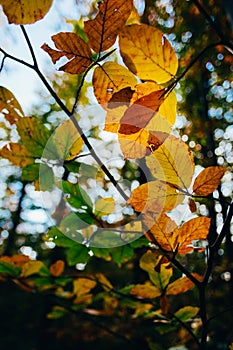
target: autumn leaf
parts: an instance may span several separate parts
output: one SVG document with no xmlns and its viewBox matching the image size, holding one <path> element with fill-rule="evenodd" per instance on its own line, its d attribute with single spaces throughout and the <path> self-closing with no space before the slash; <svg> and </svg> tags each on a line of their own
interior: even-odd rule
<svg viewBox="0 0 233 350">
<path fill-rule="evenodd" d="M 80 37 L 76 33 L 66 32 L 61 32 L 51 37 L 55 45 L 58 50 L 51 49 L 47 44 L 43 44 L 41 48 L 49 54 L 54 64 L 63 57 L 67 58 L 68 62 L 60 67 L 59 70 L 73 74 L 80 74 L 86 71 L 92 62 L 92 54 L 90 49 L 87 43 Z"/>
<path fill-rule="evenodd" d="M 72 121 L 69 119 L 70 120 L 63 121 L 57 128 L 52 136 L 51 140 L 52 144 L 48 144 L 47 148 L 46 153 L 53 147 L 55 146 L 57 155 L 58 155 L 58 159 L 68 160 L 72 160 L 73 159 L 79 154 L 82 149 L 83 143 L 82 139 Z"/>
<path fill-rule="evenodd" d="M 0 113 L 4 113 L 3 114 L 5 118 L 10 124 L 14 124 L 17 121 L 22 117 L 24 116 L 23 110 L 22 109 L 19 103 L 11 91 L 6 88 L 2 86 L 0 86 Z"/>
<path fill-rule="evenodd" d="M 164 89 L 152 92 L 148 95 L 142 97 L 136 101 L 128 108 L 123 116 L 120 121 L 120 127 L 118 131 L 121 134 L 129 135 L 137 132 L 146 127 L 155 113 L 158 110 L 164 99 L 163 95 Z"/>
<path fill-rule="evenodd" d="M 179 231 L 178 238 L 179 247 L 178 252 L 180 254 L 185 254 L 189 252 L 193 251 L 194 247 L 193 246 L 193 241 L 198 240 L 206 240 L 209 232 L 210 223 L 211 219 L 207 217 L 197 217 L 190 220 L 183 224 Z"/>
<path fill-rule="evenodd" d="M 26 277 L 30 276 L 39 272 L 44 265 L 42 261 L 37 261 L 37 260 L 35 261 L 29 261 L 27 262 L 22 266 L 21 277 Z"/>
<path fill-rule="evenodd" d="M 137 79 L 128 69 L 121 65 L 115 62 L 106 62 L 100 67 L 96 67 L 94 71 L 92 80 L 94 91 L 95 96 L 99 103 L 102 107 L 106 107 L 106 105 L 117 92 L 128 87 L 134 88 L 137 83 Z M 121 95 L 121 98 L 116 101 L 111 101 L 115 103 L 124 101 L 124 95 Z"/>
<path fill-rule="evenodd" d="M 187 322 L 191 320 L 197 315 L 199 311 L 199 307 L 186 306 L 176 311 L 174 315 L 181 321 L 183 322 Z"/>
<path fill-rule="evenodd" d="M 86 278 L 78 278 L 73 281 L 73 292 L 78 298 L 88 293 L 92 289 L 96 286 L 96 281 Z"/>
<path fill-rule="evenodd" d="M 58 260 L 50 266 L 49 270 L 52 275 L 52 276 L 56 277 L 60 276 L 63 272 L 64 270 L 65 264 L 63 260 Z"/>
<path fill-rule="evenodd" d="M 130 292 L 130 294 L 135 295 L 139 298 L 145 298 L 152 299 L 160 296 L 161 295 L 161 291 L 158 287 L 151 285 L 152 284 L 147 282 L 144 284 L 138 284 L 133 287 Z"/>
<path fill-rule="evenodd" d="M 175 187 L 185 189 L 187 190 L 191 183 L 192 178 L 194 170 L 194 162 L 193 157 L 187 145 L 181 140 L 172 135 L 170 135 L 158 149 L 154 151 L 151 155 L 146 158 L 146 163 L 154 177 L 159 180 L 164 181 L 175 186 Z"/>
<path fill-rule="evenodd" d="M 166 294 L 169 295 L 177 295 L 183 293 L 184 293 L 189 290 L 194 286 L 194 284 L 188 277 L 184 276 L 185 277 L 182 277 L 169 284 L 166 290 Z"/>
<path fill-rule="evenodd" d="M 96 17 L 92 20 L 86 21 L 84 25 L 84 29 L 89 40 L 88 43 L 93 50 L 98 53 L 104 51 L 108 49 L 114 44 L 119 31 L 125 23 L 130 14 L 133 7 L 133 1 L 131 0 L 126 1 L 122 0 L 105 0 L 99 4 L 99 11 Z"/>
<path fill-rule="evenodd" d="M 193 189 L 193 193 L 194 191 L 197 195 L 206 196 L 210 194 L 217 188 L 220 183 L 221 178 L 222 178 L 226 171 L 226 168 L 219 166 L 212 166 L 203 170 L 197 177 L 194 182 Z"/>
<path fill-rule="evenodd" d="M 152 181 L 142 185 L 138 187 L 132 192 L 129 201 L 128 199 L 128 204 L 132 206 L 135 211 L 145 213 L 149 211 L 153 212 L 158 216 L 164 211 L 170 211 L 184 200 L 184 195 L 174 188 L 161 181 Z"/>
<path fill-rule="evenodd" d="M 146 213 L 143 217 L 143 225 L 146 237 L 150 241 L 155 244 L 159 245 L 160 248 L 166 251 L 175 251 L 178 244 L 178 228 L 175 222 L 166 215 L 164 214 L 160 215 L 158 218 L 153 214 Z"/>
<path fill-rule="evenodd" d="M 46 15 L 50 8 L 52 4 L 53 0 L 29 0 L 25 1 L 21 0 L 13 1 L 15 0 L 1 0 L 1 4 L 4 12 L 8 18 L 9 23 L 20 24 L 22 25 L 26 24 L 30 24 L 35 22 L 41 19 Z"/>
<path fill-rule="evenodd" d="M 161 31 L 154 27 L 143 24 L 134 24 L 129 26 L 125 26 L 120 33 L 119 38 L 120 53 L 127 67 L 142 80 L 152 80 L 158 83 L 165 83 L 175 76 L 178 66 L 178 60 L 173 48 Z"/>
<path fill-rule="evenodd" d="M 0 156 L 7 159 L 13 164 L 20 167 L 24 167 L 35 162 L 35 155 L 28 150 L 22 145 L 17 143 L 10 143 L 6 145 L 0 150 Z"/>
<path fill-rule="evenodd" d="M 108 215 L 112 213 L 113 212 L 115 208 L 115 204 L 116 204 L 114 199 L 109 197 L 110 198 L 106 197 L 108 198 L 102 198 L 98 199 L 95 203 L 95 213 L 96 215 L 101 217 L 102 216 Z"/>
</svg>

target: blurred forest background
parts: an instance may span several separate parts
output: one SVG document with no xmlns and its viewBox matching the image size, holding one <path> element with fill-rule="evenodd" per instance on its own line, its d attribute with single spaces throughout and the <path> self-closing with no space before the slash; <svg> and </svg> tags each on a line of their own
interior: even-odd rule
<svg viewBox="0 0 233 350">
<path fill-rule="evenodd" d="M 217 0 L 202 0 L 200 7 L 198 1 L 162 0 L 154 1 L 135 1 L 139 12 L 141 22 L 161 29 L 171 42 L 180 60 L 180 74 L 196 56 L 209 45 L 210 47 L 195 63 L 176 87 L 178 102 L 177 119 L 173 133 L 180 135 L 193 151 L 197 168 L 215 165 L 222 165 L 228 167 L 221 185 L 213 194 L 214 201 L 204 199 L 198 203 L 198 213 L 212 217 L 210 241 L 214 241 L 223 224 L 226 214 L 227 206 L 232 196 L 233 186 L 232 170 L 233 156 L 232 142 L 233 138 L 233 66 L 232 51 L 221 46 L 212 46 L 219 42 L 231 42 L 233 35 L 233 8 L 229 1 Z M 0 280 L 0 307 L 1 311 L 0 348 L 32 350 L 47 349 L 53 350 L 66 349 L 118 349 L 120 345 L 128 349 L 147 348 L 143 339 L 152 336 L 151 349 L 165 349 L 171 338 L 164 339 L 155 331 L 154 326 L 149 320 L 132 317 L 127 311 L 127 305 L 110 316 L 96 316 L 82 312 L 72 312 L 67 304 L 67 314 L 57 319 L 51 311 L 53 306 L 59 306 L 59 301 L 55 294 L 30 292 L 25 289 L 16 287 L 12 280 L 8 282 Z M 54 213 L 54 203 L 57 199 L 58 193 L 50 194 L 47 207 L 43 203 L 40 196 L 31 183 L 21 180 L 21 170 L 1 158 L 0 208 L 0 255 L 26 254 L 32 259 L 40 259 L 49 265 L 58 259 L 66 260 L 66 248 L 57 246 L 42 239 L 48 228 L 55 222 L 58 210 Z M 211 321 L 211 349 L 227 349 L 227 344 L 233 341 L 232 311 L 233 289 L 233 247 L 232 234 L 230 227 L 225 242 L 219 250 L 208 290 L 209 302 L 207 306 L 211 315 L 219 315 Z M 77 274 L 84 268 L 89 272 L 103 272 L 116 287 L 123 288 L 125 285 L 146 280 L 144 272 L 139 269 L 138 261 L 146 247 L 135 245 L 135 249 L 126 248 L 123 258 L 118 258 L 108 261 L 94 257 L 89 260 L 87 266 L 77 266 Z M 43 89 L 38 89 L 39 99 L 33 97 L 34 104 L 27 106 L 27 114 L 37 116 L 53 129 L 64 119 L 64 115 Z M 93 17 L 96 13 L 96 1 L 78 1 L 72 5 L 79 16 L 76 21 L 63 12 L 56 0 L 50 13 L 51 19 L 54 11 L 63 24 L 80 33 L 82 20 Z M 57 93 L 68 106 L 72 106 L 74 92 L 80 81 L 80 77 L 53 71 L 50 61 L 45 70 Z M 114 169 L 114 165 L 110 165 L 110 169 L 131 181 L 142 182 L 140 175 L 127 161 L 125 166 Z M 0 137 L 2 146 L 9 140 L 17 140 L 16 129 L 5 126 L 1 117 Z M 80 104 L 86 107 L 93 104 L 91 88 L 91 77 L 88 77 L 81 94 Z M 91 138 L 97 136 L 102 142 L 98 117 L 91 115 L 89 120 L 83 126 L 92 130 Z M 196 270 L 202 271 L 203 256 L 190 254 L 184 257 L 186 264 L 194 265 Z M 194 291 L 184 294 L 181 307 L 196 299 Z M 1 30 L 7 43 L 7 25 L 1 13 Z M 123 338 L 128 334 L 137 341 L 128 342 Z M 11 71 L 3 71 L 5 80 Z M 18 88 L 21 89 L 27 82 L 21 81 Z M 173 349 L 187 349 L 181 346 Z M 62 200 L 58 209 L 62 210 Z M 53 34 L 62 29 L 58 27 Z M 0 77 L 2 86 L 4 81 Z"/>
</svg>

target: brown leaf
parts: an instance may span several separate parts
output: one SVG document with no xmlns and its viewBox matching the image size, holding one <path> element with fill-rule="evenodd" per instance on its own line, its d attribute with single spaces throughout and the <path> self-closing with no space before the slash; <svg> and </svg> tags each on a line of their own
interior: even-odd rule
<svg viewBox="0 0 233 350">
<path fill-rule="evenodd" d="M 219 166 L 212 166 L 205 169 L 199 174 L 195 180 L 193 187 L 193 193 L 194 191 L 197 195 L 201 195 L 206 196 L 210 194 L 217 188 L 220 183 L 220 181 L 224 174 L 225 174 L 226 168 Z"/>
<path fill-rule="evenodd" d="M 84 25 L 84 29 L 89 40 L 89 45 L 94 51 L 99 53 L 108 49 L 114 44 L 119 31 L 125 23 L 130 14 L 133 7 L 133 1 L 131 0 L 123 1 L 125 0 L 104 0 L 99 6 L 99 11 L 96 17 L 92 20 L 87 21 Z"/>
<path fill-rule="evenodd" d="M 138 132 L 141 129 L 145 128 L 160 106 L 163 103 L 164 99 L 162 96 L 164 92 L 164 89 L 152 92 L 148 95 L 144 96 L 139 99 L 131 106 L 127 109 L 123 117 L 121 118 L 120 123 L 119 133 L 127 135 Z"/>
<path fill-rule="evenodd" d="M 15 97 L 11 92 L 11 91 L 6 88 L 2 86 L 0 86 L 0 113 L 4 113 L 5 118 L 10 124 L 14 124 L 16 122 L 22 117 L 24 116 L 23 110 L 22 109 L 19 103 Z"/>
<path fill-rule="evenodd" d="M 51 274 L 55 277 L 56 277 L 60 276 L 63 272 L 64 270 L 65 264 L 63 260 L 57 260 L 56 262 L 51 265 L 49 269 Z"/>
<path fill-rule="evenodd" d="M 58 50 L 51 49 L 47 44 L 43 44 L 41 48 L 49 54 L 54 64 L 62 57 L 66 57 L 69 61 L 58 69 L 73 74 L 80 74 L 86 71 L 86 70 L 92 62 L 92 56 L 91 51 L 87 43 L 80 37 L 77 34 L 68 32 L 61 32 L 51 37 L 55 45 Z"/>
<path fill-rule="evenodd" d="M 189 202 L 188 205 L 189 203 L 189 208 L 192 213 L 196 212 L 197 209 L 195 201 L 191 198 L 189 198 Z"/>
</svg>

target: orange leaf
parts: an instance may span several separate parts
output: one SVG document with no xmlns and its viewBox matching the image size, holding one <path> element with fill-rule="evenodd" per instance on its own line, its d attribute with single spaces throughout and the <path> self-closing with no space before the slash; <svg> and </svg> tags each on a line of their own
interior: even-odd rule
<svg viewBox="0 0 233 350">
<path fill-rule="evenodd" d="M 8 143 L 10 144 L 4 146 L 0 151 L 0 156 L 7 159 L 13 163 L 11 164 L 13 164 L 20 167 L 24 167 L 35 162 L 35 156 L 32 155 L 29 150 L 26 149 L 23 145 L 16 143 Z"/>
<path fill-rule="evenodd" d="M 96 17 L 92 20 L 87 21 L 84 25 L 84 29 L 89 40 L 89 45 L 94 51 L 99 53 L 108 49 L 114 44 L 119 31 L 125 23 L 127 19 L 130 15 L 133 8 L 133 1 L 131 0 L 123 1 L 125 0 L 104 0 L 99 6 L 99 11 Z"/>
<path fill-rule="evenodd" d="M 160 296 L 161 294 L 161 292 L 159 288 L 155 286 L 154 286 L 147 282 L 148 283 L 142 284 L 138 284 L 133 287 L 130 292 L 130 294 L 135 295 L 140 298 L 147 298 L 152 299 Z"/>
<path fill-rule="evenodd" d="M 161 31 L 151 26 L 144 24 L 135 24 L 124 27 L 119 36 L 119 43 L 121 55 L 127 67 L 142 80 L 152 80 L 158 83 L 164 83 L 170 80 L 176 73 L 178 66 L 178 60 L 173 48 L 167 39 L 166 39 Z"/>
<path fill-rule="evenodd" d="M 194 191 L 197 195 L 201 195 L 206 196 L 210 194 L 217 188 L 220 183 L 220 181 L 224 174 L 225 174 L 226 168 L 219 166 L 212 166 L 205 169 L 199 174 L 195 180 L 193 187 L 193 193 Z"/>
<path fill-rule="evenodd" d="M 60 276 L 63 273 L 65 265 L 63 260 L 57 260 L 56 262 L 51 265 L 49 269 L 51 274 L 56 277 Z"/>
<path fill-rule="evenodd" d="M 162 103 L 164 99 L 162 96 L 164 92 L 164 89 L 157 91 L 155 91 L 146 96 L 144 96 L 139 99 L 131 106 L 127 109 L 124 115 L 120 121 L 120 126 L 119 133 L 128 135 L 137 132 L 146 127 L 149 122 Z"/>
<path fill-rule="evenodd" d="M 141 212 L 145 213 L 151 211 L 158 217 L 162 212 L 171 210 L 183 201 L 184 195 L 174 188 L 169 186 L 162 182 L 158 181 L 152 181 L 142 185 L 138 187 L 132 192 L 129 201 L 128 199 L 128 204 L 132 206 L 136 212 Z"/>
<path fill-rule="evenodd" d="M 3 6 L 3 10 L 7 16 L 9 23 L 19 24 L 23 25 L 24 24 L 30 24 L 35 22 L 43 18 L 49 10 L 52 4 L 52 0 L 30 0 L 26 1 L 20 0 L 14 1 L 16 0 L 1 0 L 1 5 Z"/>
<path fill-rule="evenodd" d="M 193 241 L 198 240 L 206 240 L 209 231 L 210 223 L 211 219 L 207 217 L 196 217 L 184 223 L 179 231 L 178 238 L 179 246 L 178 253 L 181 254 L 185 254 L 193 250 L 194 249 L 193 245 Z"/>
<path fill-rule="evenodd" d="M 49 54 L 54 64 L 62 57 L 66 57 L 68 60 L 68 62 L 58 69 L 73 74 L 80 74 L 84 72 L 89 66 L 92 62 L 92 56 L 91 51 L 89 47 L 81 37 L 74 33 L 66 32 L 61 32 L 51 37 L 55 45 L 58 50 L 55 50 L 49 47 L 47 44 L 43 44 L 41 48 Z"/>
<path fill-rule="evenodd" d="M 157 245 L 164 250 L 169 251 L 175 251 L 178 243 L 178 228 L 175 222 L 168 217 L 167 215 L 163 214 L 156 218 L 155 215 L 150 214 L 146 213 L 143 218 L 143 224 L 146 236 L 148 240 Z"/>
<path fill-rule="evenodd" d="M 96 286 L 96 282 L 90 279 L 86 278 L 78 278 L 73 281 L 73 293 L 77 295 L 77 297 L 80 297 L 88 293 L 92 289 Z"/>
<path fill-rule="evenodd" d="M 194 286 L 194 284 L 188 277 L 184 276 L 176 280 L 168 285 L 166 292 L 167 295 L 175 295 L 186 292 Z"/>
</svg>

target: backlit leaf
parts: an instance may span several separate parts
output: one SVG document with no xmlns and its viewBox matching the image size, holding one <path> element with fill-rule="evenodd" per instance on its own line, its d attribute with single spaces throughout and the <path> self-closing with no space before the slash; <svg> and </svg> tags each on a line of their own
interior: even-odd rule
<svg viewBox="0 0 233 350">
<path fill-rule="evenodd" d="M 1 0 L 1 5 L 3 6 L 3 10 L 8 18 L 9 23 L 19 24 L 23 25 L 24 24 L 30 24 L 35 22 L 41 19 L 46 15 L 50 8 L 52 4 L 52 0 L 29 0 L 25 1 L 21 0 L 13 1 L 15 0 Z"/>
<path fill-rule="evenodd" d="M 53 188 L 54 182 L 54 177 L 52 169 L 45 164 L 35 163 L 34 164 L 30 164 L 23 168 L 22 170 L 21 179 L 24 181 L 36 181 L 36 184 L 39 180 L 39 187 L 38 185 L 39 190 L 43 191 L 50 190 Z"/>
<path fill-rule="evenodd" d="M 6 120 L 11 124 L 13 124 L 22 117 L 24 116 L 23 110 L 22 109 L 19 103 L 11 91 L 6 88 L 2 86 L 0 86 L 0 113 L 4 114 Z"/>
<path fill-rule="evenodd" d="M 0 151 L 0 156 L 7 159 L 15 165 L 20 167 L 24 167 L 35 162 L 35 155 L 33 154 L 27 149 L 22 145 L 17 143 L 8 143 L 10 144 L 4 146 Z"/>
<path fill-rule="evenodd" d="M 27 277 L 34 274 L 38 273 L 44 265 L 42 261 L 37 261 L 38 260 L 34 261 L 30 261 L 24 264 L 22 268 L 21 275 L 21 277 Z"/>
<path fill-rule="evenodd" d="M 151 155 L 146 158 L 146 163 L 152 173 L 158 180 L 165 181 L 173 185 L 178 188 L 188 189 L 191 183 L 192 178 L 194 169 L 194 162 L 193 157 L 187 145 L 181 140 L 172 135 L 170 135 L 158 149 L 154 151 Z"/>
<path fill-rule="evenodd" d="M 178 253 L 181 254 L 185 254 L 193 250 L 193 241 L 198 240 L 206 240 L 209 232 L 210 223 L 211 219 L 207 217 L 198 217 L 190 220 L 183 224 L 179 231 L 178 240 L 179 246 Z"/>
<path fill-rule="evenodd" d="M 63 191 L 63 192 L 67 194 L 66 198 L 67 202 L 75 208 L 77 209 L 81 209 L 92 210 L 92 203 L 91 199 L 83 188 L 77 184 L 73 184 L 67 181 L 63 181 L 62 185 Z"/>
<path fill-rule="evenodd" d="M 74 158 L 79 154 L 82 149 L 83 143 L 82 139 L 79 134 L 72 121 L 70 119 L 61 123 L 57 128 L 54 133 L 52 137 L 52 140 L 55 145 L 59 159 L 70 160 Z"/>
<path fill-rule="evenodd" d="M 86 71 L 86 70 L 92 62 L 92 56 L 91 51 L 87 43 L 80 37 L 77 34 L 69 32 L 61 32 L 57 34 L 52 36 L 52 39 L 55 45 L 58 50 L 51 49 L 47 44 L 43 44 L 41 48 L 49 54 L 54 64 L 63 57 L 67 58 L 68 62 L 59 68 L 59 70 L 74 74 L 80 74 Z"/>
<path fill-rule="evenodd" d="M 199 312 L 199 308 L 198 307 L 186 306 L 176 311 L 174 315 L 180 320 L 183 322 L 191 321 L 198 313 Z"/>
<path fill-rule="evenodd" d="M 163 95 L 164 89 L 152 92 L 148 95 L 142 97 L 134 102 L 134 104 L 129 107 L 126 111 L 123 117 L 121 118 L 120 123 L 119 133 L 128 135 L 140 131 L 140 129 L 144 129 L 148 124 L 155 113 L 158 110 L 164 99 Z"/>
<path fill-rule="evenodd" d="M 162 182 L 158 181 L 152 181 L 138 187 L 132 192 L 129 201 L 128 199 L 128 204 L 132 206 L 136 212 L 144 212 L 151 211 L 157 214 L 157 216 L 163 211 L 168 211 L 172 209 L 182 202 L 184 198 L 184 195 L 174 188 Z"/>
<path fill-rule="evenodd" d="M 73 293 L 78 297 L 82 296 L 86 294 L 96 286 L 96 281 L 90 279 L 84 278 L 78 278 L 73 281 Z"/>
<path fill-rule="evenodd" d="M 203 195 L 205 196 L 210 194 L 217 188 L 220 183 L 220 181 L 224 174 L 225 174 L 226 168 L 219 166 L 212 166 L 203 170 L 197 177 L 194 182 L 193 188 L 193 192 L 194 192 L 198 195 Z"/>
<path fill-rule="evenodd" d="M 149 283 L 144 283 L 146 284 L 138 284 L 134 286 L 131 290 L 130 294 L 135 295 L 140 298 L 147 298 L 152 299 L 160 296 L 161 295 L 161 291 L 158 287 L 154 286 Z"/>
<path fill-rule="evenodd" d="M 158 83 L 165 83 L 175 76 L 178 66 L 178 60 L 173 48 L 161 31 L 154 27 L 143 24 L 134 24 L 129 26 L 124 27 L 119 36 L 119 42 L 121 55 L 127 67 L 142 80 L 152 80 Z"/>
<path fill-rule="evenodd" d="M 89 45 L 94 51 L 99 53 L 108 49 L 114 44 L 119 31 L 125 23 L 130 14 L 133 7 L 133 1 L 131 0 L 123 1 L 125 0 L 105 0 L 99 4 L 99 11 L 97 15 L 94 19 L 85 22 L 84 27 L 86 34 L 89 40 Z"/>
<path fill-rule="evenodd" d="M 178 228 L 175 222 L 165 215 L 166 214 L 161 215 L 157 218 L 153 215 L 147 214 L 143 216 L 143 224 L 146 236 L 148 240 L 155 244 L 159 244 L 159 247 L 167 251 L 175 251 L 177 244 L 177 240 Z"/>
<path fill-rule="evenodd" d="M 21 270 L 21 268 L 20 267 L 13 264 L 14 263 L 3 261 L 5 260 L 0 259 L 0 272 L 1 274 L 5 274 L 16 277 L 20 274 Z"/>
<path fill-rule="evenodd" d="M 66 254 L 67 258 L 67 261 L 69 266 L 73 266 L 79 263 L 85 264 L 90 258 L 89 251 L 87 247 L 81 244 L 76 244 L 69 248 L 69 249 Z"/>
<path fill-rule="evenodd" d="M 26 117 L 19 119 L 17 122 L 17 130 L 21 138 L 22 143 L 30 152 L 30 153 L 34 155 L 34 157 L 41 157 L 42 155 L 47 142 L 50 136 L 50 132 L 49 131 L 38 118 L 32 117 Z"/>
<path fill-rule="evenodd" d="M 115 207 L 115 200 L 112 198 L 99 198 L 95 203 L 95 214 L 98 216 L 103 216 L 111 214 L 114 211 Z"/>
<path fill-rule="evenodd" d="M 184 276 L 176 280 L 168 285 L 166 292 L 167 295 L 177 295 L 181 293 L 183 293 L 187 291 L 193 287 L 194 285 L 194 284 L 188 277 Z"/>
<path fill-rule="evenodd" d="M 56 262 L 51 265 L 49 269 L 51 274 L 56 277 L 60 276 L 63 272 L 64 270 L 65 264 L 63 260 L 57 260 Z"/>
<path fill-rule="evenodd" d="M 124 66 L 120 65 L 115 62 L 106 62 L 100 67 L 96 67 L 94 71 L 93 78 L 92 80 L 94 89 L 94 93 L 99 103 L 103 108 L 116 92 L 125 88 L 129 87 L 133 88 L 137 85 L 137 80 L 135 76 L 126 68 Z M 123 101 L 124 103 L 124 98 Z M 117 107 L 117 102 L 116 105 Z"/>
</svg>

